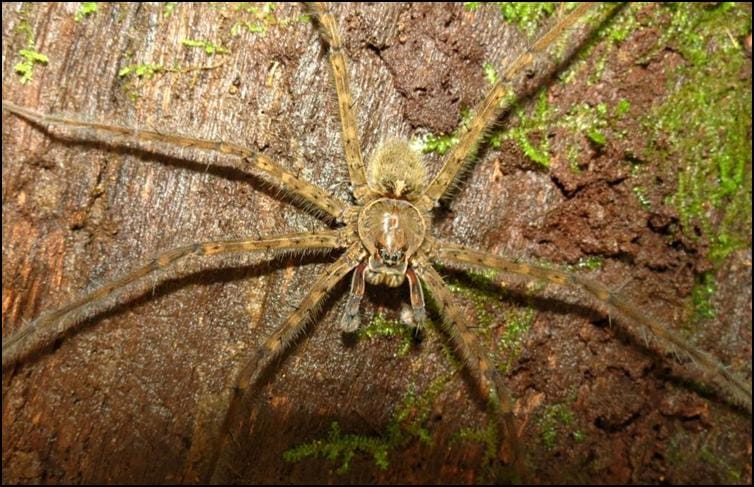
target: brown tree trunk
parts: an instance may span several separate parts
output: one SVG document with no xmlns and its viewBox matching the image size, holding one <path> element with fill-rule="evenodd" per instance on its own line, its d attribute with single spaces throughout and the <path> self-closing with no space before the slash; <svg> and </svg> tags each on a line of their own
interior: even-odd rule
<svg viewBox="0 0 754 487">
<path fill-rule="evenodd" d="M 95 315 L 58 344 L 3 375 L 3 480 L 10 483 L 164 483 L 196 481 L 186 471 L 195 433 L 243 358 L 285 319 L 334 255 L 282 257 L 269 262 L 253 255 L 188 262 L 158 281 L 151 280 Z M 71 4 L 3 4 L 3 98 L 43 112 L 64 112 L 93 120 L 235 142 L 260 150 L 296 174 L 348 202 L 347 168 L 342 158 L 339 121 L 324 48 L 298 5 L 280 5 L 268 13 L 227 5 L 100 4 L 96 12 L 78 19 Z M 136 145 L 123 140 L 81 142 L 83 135 L 42 129 L 3 112 L 3 334 L 138 265 L 159 252 L 191 242 L 325 228 L 325 223 L 288 203 L 231 158 L 188 149 Z M 337 326 L 344 286 L 339 287 L 305 337 L 272 368 L 251 411 L 252 431 L 238 432 L 238 452 L 224 477 L 237 482 L 478 482 L 491 479 L 484 436 L 487 418 L 473 386 L 450 358 L 444 339 L 431 328 L 405 352 L 406 333 L 350 341 L 342 337 Z M 677 467 L 663 455 L 679 430 L 696 442 L 717 437 L 711 450 L 750 481 L 750 460 L 742 459 L 749 422 L 712 395 L 700 397 L 680 383 L 655 356 L 605 326 L 607 319 L 583 300 L 553 288 L 537 299 L 538 290 L 519 285 L 492 291 L 452 273 L 459 301 L 496 357 L 516 356 L 506 370 L 519 410 L 532 481 L 655 482 Z M 571 190 L 563 180 L 568 161 L 555 161 L 552 171 L 538 170 L 513 143 L 485 152 L 452 204 L 438 211 L 438 235 L 485 250 L 570 264 L 589 253 L 612 256 L 597 276 L 613 286 L 628 283 L 626 290 L 667 321 L 684 320 L 652 295 L 678 300 L 688 295 L 700 258 L 694 252 L 671 249 L 646 225 L 650 215 L 635 201 L 625 164 L 616 169 L 619 150 L 586 153 L 591 166 Z M 367 155 L 384 139 L 454 131 L 462 111 L 480 99 L 487 87 L 481 66 L 488 61 L 502 67 L 531 41 L 489 8 L 470 13 L 458 4 L 336 6 L 348 58 L 362 145 Z M 583 101 L 618 93 L 645 110 L 664 96 L 663 65 L 639 73 L 647 78 L 640 87 L 629 85 L 635 58 L 613 61 L 624 76 L 596 88 L 582 80 L 569 86 L 555 81 L 548 89 L 550 98 Z M 326 441 L 337 421 L 341 448 L 352 438 L 372 438 L 386 448 L 389 467 L 377 465 L 368 451 L 358 450 L 347 468 L 323 457 L 284 460 L 284 452 L 316 439 Z M 408 290 L 369 288 L 363 309 L 365 327 L 383 314 L 396 319 Z M 532 308 L 529 335 L 515 351 L 499 347 L 512 320 Z M 32 79 L 24 85 L 14 67 L 28 47 L 47 55 L 47 64 L 34 64 Z M 726 358 L 745 361 L 751 326 Z M 727 325 L 746 317 L 746 299 L 724 317 Z M 594 211 L 607 208 L 599 231 L 572 233 L 595 222 Z M 643 257 L 641 244 L 650 245 L 655 261 L 670 262 L 661 272 Z M 597 242 L 589 252 L 564 236 Z M 750 286 L 750 267 L 731 277 Z M 547 442 L 549 422 L 555 421 L 556 445 Z M 209 54 L 193 40 L 228 50 Z M 717 479 L 702 468 L 693 481 Z M 626 139 L 641 138 L 636 122 Z M 673 190 L 658 188 L 657 201 Z M 434 171 L 441 158 L 427 156 Z"/>
</svg>

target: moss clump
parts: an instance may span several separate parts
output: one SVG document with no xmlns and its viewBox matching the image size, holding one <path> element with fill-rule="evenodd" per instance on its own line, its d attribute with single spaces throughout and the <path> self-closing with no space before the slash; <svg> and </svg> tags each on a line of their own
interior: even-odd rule
<svg viewBox="0 0 754 487">
<path fill-rule="evenodd" d="M 96 2 L 82 2 L 79 7 L 74 16 L 74 21 L 78 22 L 96 13 L 98 7 Z"/>
<path fill-rule="evenodd" d="M 526 307 L 524 308 L 513 308 L 507 311 L 504 316 L 504 330 L 498 342 L 501 358 L 498 362 L 498 369 L 505 373 L 515 364 L 522 350 L 522 345 L 526 335 L 534 321 L 535 313 L 532 308 Z"/>
<path fill-rule="evenodd" d="M 297 462 L 310 457 L 324 458 L 332 462 L 341 462 L 336 472 L 343 474 L 349 471 L 351 459 L 359 452 L 370 455 L 379 468 L 385 470 L 389 465 L 388 456 L 390 444 L 380 437 L 342 433 L 338 422 L 332 422 L 330 428 L 327 439 L 314 440 L 297 446 L 284 452 L 283 457 L 286 462 Z"/>
<path fill-rule="evenodd" d="M 461 121 L 458 127 L 452 133 L 446 134 L 434 134 L 430 133 L 423 136 L 420 140 L 416 141 L 419 150 L 425 154 L 434 152 L 441 156 L 444 155 L 459 142 L 461 136 L 468 130 L 468 126 L 473 118 L 473 112 L 469 110 L 463 110 L 461 113 Z"/>
<path fill-rule="evenodd" d="M 503 309 L 500 302 L 501 291 L 494 281 L 495 271 L 487 270 L 483 271 L 469 271 L 465 272 L 466 279 L 452 277 L 446 280 L 448 287 L 453 293 L 471 301 L 474 307 L 476 316 L 475 322 L 479 334 L 484 335 L 488 333 Z"/>
<path fill-rule="evenodd" d="M 241 2 L 232 6 L 236 14 L 234 15 L 237 19 L 231 28 L 231 34 L 236 37 L 245 31 L 254 34 L 264 36 L 270 28 L 277 27 L 284 27 L 294 23 L 307 23 L 311 20 L 307 14 L 288 17 L 282 17 L 276 14 L 277 5 L 273 2 L 265 2 L 261 4 L 246 2 Z"/>
<path fill-rule="evenodd" d="M 432 404 L 445 387 L 453 374 L 451 373 L 435 380 L 423 394 L 418 395 L 410 391 L 395 411 L 382 435 L 366 435 L 343 433 L 338 422 L 332 422 L 327 439 L 319 439 L 298 445 L 284 452 L 283 459 L 289 462 L 297 462 L 307 458 L 324 458 L 332 462 L 340 462 L 337 473 L 344 474 L 350 469 L 352 459 L 358 454 L 365 454 L 370 456 L 378 468 L 385 470 L 390 466 L 389 453 L 415 439 L 429 446 L 432 442 L 430 431 L 425 427 L 432 410 Z"/>
<path fill-rule="evenodd" d="M 679 479 L 671 478 L 674 483 L 684 483 L 684 475 L 688 470 L 692 471 L 703 468 L 709 482 L 713 484 L 738 484 L 745 481 L 745 471 L 747 463 L 750 463 L 750 456 L 739 458 L 733 458 L 719 454 L 726 449 L 725 444 L 730 441 L 736 441 L 714 432 L 703 432 L 699 434 L 693 434 L 687 431 L 682 430 L 673 434 L 668 443 L 665 453 L 668 463 L 672 468 L 671 472 L 677 475 Z"/>
<path fill-rule="evenodd" d="M 395 319 L 389 319 L 382 313 L 375 313 L 369 323 L 359 329 L 358 336 L 361 338 L 373 339 L 387 337 L 396 337 L 400 339 L 400 343 L 398 353 L 399 356 L 404 356 L 409 352 L 414 342 L 415 328 L 400 321 Z"/>
<path fill-rule="evenodd" d="M 556 107 L 549 103 L 546 90 L 541 90 L 536 98 L 536 104 L 532 107 L 514 107 L 512 121 L 503 129 L 492 133 L 489 139 L 490 145 L 494 148 L 499 148 L 504 140 L 511 140 L 517 144 L 527 158 L 544 168 L 548 167 L 553 156 L 550 149 L 549 136 L 555 129 L 562 129 L 566 140 L 566 155 L 575 171 L 579 169 L 579 155 L 583 152 L 581 142 L 585 139 L 596 149 L 601 150 L 613 138 L 623 137 L 615 128 L 616 124 L 630 108 L 630 103 L 622 99 L 612 106 L 605 103 L 592 104 L 584 102 L 564 108 Z"/>
<path fill-rule="evenodd" d="M 538 96 L 536 106 L 528 113 L 524 107 L 515 107 L 513 110 L 517 123 L 511 124 L 503 130 L 492 133 L 489 139 L 490 145 L 494 148 L 499 148 L 504 140 L 513 140 L 530 160 L 544 167 L 549 167 L 551 157 L 547 132 L 554 118 L 552 108 L 547 99 L 546 93 L 543 89 Z"/>
<path fill-rule="evenodd" d="M 514 25 L 531 37 L 536 31 L 543 21 L 548 18 L 555 12 L 557 4 L 553 2 L 491 2 L 487 3 L 479 2 L 464 2 L 465 8 L 470 11 L 476 10 L 483 6 L 496 6 L 499 10 L 500 14 L 505 21 Z"/>
<path fill-rule="evenodd" d="M 217 54 L 229 54 L 230 50 L 224 47 L 215 44 L 209 41 L 205 40 L 184 39 L 180 41 L 183 46 L 193 48 L 198 48 L 203 49 L 208 56 L 211 56 Z"/>
<path fill-rule="evenodd" d="M 488 423 L 483 429 L 462 428 L 455 437 L 454 440 L 461 441 L 467 441 L 481 444 L 485 447 L 483 460 L 485 464 L 490 465 L 496 460 L 500 443 L 498 435 L 498 429 L 493 421 L 488 421 Z"/>
<path fill-rule="evenodd" d="M 30 4 L 26 4 L 22 9 L 19 14 L 20 19 L 15 29 L 15 32 L 25 37 L 26 41 L 26 48 L 19 51 L 18 56 L 22 58 L 22 61 L 16 64 L 13 69 L 21 77 L 20 82 L 24 84 L 31 82 L 35 65 L 40 64 L 47 64 L 49 60 L 48 56 L 36 50 L 36 44 L 32 28 L 28 21 Z"/>
<path fill-rule="evenodd" d="M 32 81 L 33 69 L 35 64 L 46 64 L 50 61 L 47 56 L 33 49 L 21 49 L 18 54 L 24 60 L 14 66 L 14 71 L 21 76 L 21 83 L 25 84 Z"/>
<path fill-rule="evenodd" d="M 715 318 L 716 312 L 712 299 L 717 289 L 714 276 L 711 272 L 707 272 L 698 276 L 692 291 L 693 319 L 696 321 Z"/>
<path fill-rule="evenodd" d="M 139 78 L 145 78 L 150 79 L 155 75 L 164 71 L 165 71 L 165 66 L 154 64 L 136 64 L 134 65 L 130 65 L 123 68 L 118 72 L 118 76 L 121 77 L 135 76 Z"/>
<path fill-rule="evenodd" d="M 598 270 L 602 268 L 604 264 L 604 258 L 595 256 L 586 256 L 581 258 L 574 266 L 568 266 L 569 270 L 585 271 L 594 271 Z"/>
<path fill-rule="evenodd" d="M 172 16 L 176 6 L 178 5 L 178 2 L 165 2 L 163 8 L 162 14 L 164 18 L 168 18 L 168 17 Z"/>
<path fill-rule="evenodd" d="M 546 449 L 551 450 L 557 445 L 560 434 L 567 433 L 576 441 L 583 441 L 585 437 L 584 433 L 578 429 L 573 430 L 575 419 L 575 415 L 570 406 L 562 403 L 545 406 L 537 422 L 540 432 L 542 443 Z"/>
<path fill-rule="evenodd" d="M 751 137 L 752 99 L 751 70 L 745 75 L 747 59 L 743 48 L 735 39 L 745 37 L 751 30 L 751 6 L 722 3 L 713 7 L 690 4 L 676 4 L 662 8 L 670 15 L 660 45 L 667 45 L 680 52 L 686 62 L 669 74 L 670 95 L 648 115 L 645 123 L 652 142 L 649 147 L 652 155 L 675 167 L 678 173 L 678 189 L 667 201 L 678 209 L 684 235 L 694 240 L 704 238 L 710 243 L 709 258 L 714 263 L 720 263 L 734 250 L 749 246 L 751 242 L 751 164 L 752 144 Z"/>
<path fill-rule="evenodd" d="M 750 247 L 752 230 L 751 128 L 752 112 L 752 90 L 750 65 L 743 47 L 738 41 L 751 33 L 751 6 L 743 4 L 725 3 L 710 4 L 679 4 L 657 6 L 658 25 L 662 36 L 644 58 L 650 59 L 668 47 L 681 55 L 684 62 L 667 73 L 669 93 L 663 102 L 647 113 L 643 123 L 648 144 L 643 159 L 657 161 L 677 175 L 677 189 L 665 202 L 677 209 L 682 233 L 691 241 L 707 243 L 707 257 L 716 269 L 734 250 Z M 690 298 L 695 320 L 714 318 L 716 314 L 712 300 L 716 289 L 713 271 L 698 276 Z"/>
</svg>

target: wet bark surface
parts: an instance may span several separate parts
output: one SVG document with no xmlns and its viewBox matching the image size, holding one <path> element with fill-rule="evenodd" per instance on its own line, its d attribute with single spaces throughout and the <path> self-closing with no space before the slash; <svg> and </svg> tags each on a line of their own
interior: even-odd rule
<svg viewBox="0 0 754 487">
<path fill-rule="evenodd" d="M 193 261 L 131 292 L 91 318 L 73 334 L 3 375 L 3 481 L 11 483 L 130 483 L 190 482 L 185 469 L 200 416 L 211 407 L 240 361 L 284 320 L 335 254 L 265 260 L 253 255 Z M 65 112 L 89 119 L 237 142 L 261 151 L 301 177 L 348 201 L 347 167 L 342 159 L 337 111 L 324 48 L 298 6 L 279 6 L 263 35 L 235 25 L 251 18 L 230 7 L 130 5 L 103 6 L 94 14 L 75 21 L 76 5 L 3 5 L 3 98 L 45 112 Z M 751 418 L 693 381 L 694 377 L 611 325 L 606 314 L 576 293 L 497 279 L 493 286 L 445 269 L 470 323 L 477 323 L 483 341 L 497 360 L 506 355 L 499 345 L 513 316 L 523 307 L 534 310 L 530 326 L 505 373 L 517 401 L 528 482 L 751 482 Z M 61 137 L 3 113 L 3 334 L 163 251 L 191 242 L 325 228 L 324 223 L 285 201 L 232 159 L 188 149 L 138 146 L 126 140 L 81 142 L 82 134 Z M 697 274 L 710 269 L 703 241 L 689 241 L 677 228 L 678 213 L 663 202 L 674 190 L 676 168 L 650 162 L 639 176 L 633 175 L 626 155 L 642 153 L 641 115 L 664 100 L 668 70 L 685 61 L 668 49 L 639 64 L 643 46 L 662 34 L 655 27 L 636 30 L 611 57 L 601 81 L 546 82 L 545 93 L 552 106 L 629 99 L 631 112 L 618 123 L 627 136 L 598 148 L 584 136 L 578 171 L 557 155 L 546 170 L 537 166 L 512 141 L 485 150 L 454 199 L 437 210 L 435 233 L 443 238 L 496 253 L 564 266 L 594 255 L 604 259 L 600 269 L 586 272 L 632 297 L 638 305 L 680 329 L 690 320 L 687 304 Z M 335 291 L 306 335 L 269 371 L 249 412 L 251 429 L 237 434 L 238 449 L 224 478 L 237 482 L 447 482 L 470 483 L 492 481 L 489 450 L 482 439 L 488 419 L 472 383 L 450 357 L 443 337 L 432 326 L 404 352 L 401 336 L 344 338 L 337 327 L 345 285 Z M 367 155 L 384 139 L 454 131 L 463 110 L 480 100 L 488 86 L 481 67 L 486 61 L 503 67 L 530 42 L 525 34 L 502 20 L 495 10 L 465 11 L 461 5 L 395 5 L 339 6 L 335 9 L 346 47 L 362 146 Z M 716 270 L 718 317 L 697 337 L 699 345 L 745 374 L 751 362 L 751 247 L 736 252 Z M 389 426 L 405 429 L 389 448 L 387 468 L 359 449 L 347 465 L 318 456 L 286 461 L 284 451 L 332 435 L 334 421 L 343 437 L 391 439 Z M 378 313 L 397 319 L 408 291 L 371 288 L 363 308 L 365 325 Z M 32 82 L 21 84 L 14 68 L 30 39 L 50 61 L 34 67 Z M 181 44 L 181 39 L 208 40 L 230 51 L 215 55 Z M 119 75 L 124 66 L 163 65 L 154 76 Z M 533 136 L 547 138 L 558 155 L 565 129 L 556 127 Z M 644 209 L 632 188 L 643 183 L 653 210 Z M 596 63 L 602 46 L 597 45 L 583 63 Z M 438 169 L 441 157 L 427 155 L 432 172 Z M 475 299 L 474 286 L 481 287 L 486 300 Z"/>
</svg>

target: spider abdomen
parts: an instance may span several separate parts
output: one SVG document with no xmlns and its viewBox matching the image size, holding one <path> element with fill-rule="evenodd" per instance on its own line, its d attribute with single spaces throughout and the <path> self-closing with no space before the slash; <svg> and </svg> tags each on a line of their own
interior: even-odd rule
<svg viewBox="0 0 754 487">
<path fill-rule="evenodd" d="M 377 149 L 369 162 L 367 170 L 367 178 L 370 188 L 376 193 L 386 197 L 405 198 L 411 200 L 415 199 L 423 190 L 426 185 L 426 168 L 420 154 L 412 148 L 408 141 L 397 139 L 386 141 Z"/>
</svg>

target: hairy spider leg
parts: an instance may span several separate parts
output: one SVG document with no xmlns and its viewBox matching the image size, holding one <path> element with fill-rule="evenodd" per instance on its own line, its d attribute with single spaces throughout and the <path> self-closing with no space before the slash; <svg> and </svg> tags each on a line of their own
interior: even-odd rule
<svg viewBox="0 0 754 487">
<path fill-rule="evenodd" d="M 162 253 L 143 265 L 101 286 L 80 298 L 60 308 L 42 315 L 34 321 L 3 339 L 2 352 L 2 363 L 3 369 L 17 363 L 30 353 L 49 345 L 78 323 L 94 308 L 100 303 L 112 297 L 134 282 L 157 271 L 165 270 L 186 258 L 192 256 L 206 256 L 242 252 L 282 250 L 329 249 L 344 248 L 343 240 L 340 230 L 327 230 L 318 232 L 294 233 L 265 238 L 207 241 L 179 247 Z"/>
<path fill-rule="evenodd" d="M 549 269 L 532 264 L 518 263 L 496 255 L 467 248 L 463 246 L 444 242 L 435 242 L 435 256 L 433 260 L 446 264 L 488 268 L 540 280 L 575 289 L 605 305 L 610 312 L 624 318 L 627 325 L 637 324 L 640 332 L 648 332 L 652 338 L 656 338 L 664 349 L 683 354 L 707 377 L 717 384 L 735 404 L 739 404 L 751 412 L 752 408 L 752 387 L 731 372 L 713 356 L 697 348 L 623 295 L 612 291 L 598 281 L 566 271 Z"/>
<path fill-rule="evenodd" d="M 582 3 L 559 21 L 526 51 L 517 57 L 490 90 L 487 95 L 473 110 L 475 117 L 469 124 L 468 131 L 463 134 L 446 159 L 441 169 L 433 178 L 417 201 L 417 206 L 424 211 L 431 210 L 448 191 L 463 169 L 474 155 L 487 130 L 516 100 L 510 85 L 523 71 L 531 67 L 565 33 L 593 7 L 594 3 Z"/>
<path fill-rule="evenodd" d="M 367 183 L 364 164 L 358 134 L 358 129 L 354 112 L 346 62 L 341 39 L 336 22 L 327 5 L 320 2 L 315 2 L 308 6 L 318 24 L 321 39 L 328 45 L 329 58 L 338 101 L 345 157 L 348 165 L 352 193 L 357 201 L 361 202 L 368 193 Z"/>
<path fill-rule="evenodd" d="M 268 177 L 271 182 L 305 203 L 308 208 L 315 209 L 317 214 L 326 216 L 328 220 L 342 220 L 346 205 L 329 194 L 324 190 L 299 178 L 263 155 L 245 147 L 231 143 L 202 139 L 180 135 L 98 122 L 92 122 L 59 115 L 41 113 L 4 100 L 2 104 L 3 110 L 10 112 L 37 124 L 75 129 L 91 130 L 97 133 L 128 137 L 141 142 L 154 142 L 177 145 L 181 147 L 194 148 L 237 156 Z"/>
<path fill-rule="evenodd" d="M 195 438 L 189 456 L 189 479 L 203 479 L 212 483 L 222 482 L 221 476 L 225 464 L 224 459 L 231 456 L 237 441 L 233 435 L 234 431 L 244 432 L 248 430 L 250 403 L 254 399 L 253 387 L 273 360 L 281 355 L 305 330 L 316 314 L 325 296 L 353 269 L 365 258 L 364 248 L 358 243 L 351 246 L 338 260 L 331 264 L 322 272 L 313 286 L 297 308 L 271 336 L 245 360 L 230 388 L 229 404 L 217 434 L 206 438 Z"/>
<path fill-rule="evenodd" d="M 413 264 L 417 274 L 425 284 L 439 311 L 443 327 L 453 343 L 465 366 L 480 390 L 483 399 L 487 402 L 489 411 L 497 421 L 497 425 L 502 437 L 503 457 L 505 463 L 513 465 L 519 473 L 522 473 L 521 457 L 513 410 L 514 400 L 511 392 L 504 383 L 502 375 L 491 363 L 480 345 L 476 336 L 466 325 L 467 319 L 456 305 L 450 292 L 439 273 L 434 269 L 424 254 L 416 258 Z"/>
</svg>

